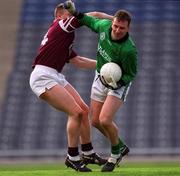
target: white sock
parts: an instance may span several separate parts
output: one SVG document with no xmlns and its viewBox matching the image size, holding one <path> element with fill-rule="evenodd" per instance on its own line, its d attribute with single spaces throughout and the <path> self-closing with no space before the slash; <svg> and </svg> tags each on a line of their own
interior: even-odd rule
<svg viewBox="0 0 180 176">
<path fill-rule="evenodd" d="M 83 151 L 81 152 L 85 155 L 90 155 L 94 153 L 95 153 L 93 149 L 89 151 Z"/>
<path fill-rule="evenodd" d="M 121 154 L 112 154 L 111 152 L 111 157 L 117 159 L 119 158 Z"/>
<path fill-rule="evenodd" d="M 77 156 L 70 156 L 69 154 L 67 155 L 70 160 L 75 161 L 79 161 L 80 160 L 80 156 L 79 155 Z"/>
<path fill-rule="evenodd" d="M 116 164 L 117 160 L 121 155 L 122 154 L 116 154 L 118 155 L 114 154 L 111 154 L 111 155 L 108 160 L 108 162 Z"/>
</svg>

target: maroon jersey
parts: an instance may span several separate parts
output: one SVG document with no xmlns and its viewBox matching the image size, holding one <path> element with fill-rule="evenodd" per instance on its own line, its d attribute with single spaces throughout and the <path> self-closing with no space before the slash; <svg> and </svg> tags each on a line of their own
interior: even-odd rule
<svg viewBox="0 0 180 176">
<path fill-rule="evenodd" d="M 63 19 L 65 20 L 56 19 L 51 25 L 48 31 L 45 35 L 43 41 L 42 39 L 41 45 L 38 51 L 38 53 L 34 61 L 33 66 L 33 67 L 38 64 L 39 65 L 44 65 L 55 69 L 59 72 L 61 72 L 63 67 L 69 60 L 77 55 L 72 49 L 75 33 L 74 35 L 74 30 L 80 26 L 80 25 L 77 19 L 73 17 L 69 17 L 71 18 Z"/>
</svg>

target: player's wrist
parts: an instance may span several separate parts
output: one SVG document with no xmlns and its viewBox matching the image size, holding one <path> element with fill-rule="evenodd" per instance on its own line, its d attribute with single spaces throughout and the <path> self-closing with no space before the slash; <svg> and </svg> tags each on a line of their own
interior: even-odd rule
<svg viewBox="0 0 180 176">
<path fill-rule="evenodd" d="M 78 11 L 75 6 L 74 2 L 70 0 L 66 0 L 68 1 L 64 2 L 64 8 L 69 11 L 69 13 L 76 17 L 78 19 L 80 19 L 84 17 L 84 13 Z"/>
<path fill-rule="evenodd" d="M 74 16 L 78 19 L 82 19 L 84 17 L 84 13 L 80 12 L 77 12 L 76 16 Z"/>
<path fill-rule="evenodd" d="M 124 81 L 121 79 L 117 82 L 118 85 L 125 86 L 126 85 Z"/>
</svg>

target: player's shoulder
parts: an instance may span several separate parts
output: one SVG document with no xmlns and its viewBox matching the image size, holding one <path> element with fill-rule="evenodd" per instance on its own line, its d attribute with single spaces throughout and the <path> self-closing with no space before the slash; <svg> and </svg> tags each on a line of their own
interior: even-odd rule
<svg viewBox="0 0 180 176">
<path fill-rule="evenodd" d="M 108 26 L 112 24 L 112 21 L 108 19 L 101 19 L 100 21 L 103 26 Z"/>
<path fill-rule="evenodd" d="M 109 30 L 110 26 L 111 28 L 112 21 L 107 19 L 101 19 L 99 24 L 100 28 L 100 30 L 106 32 L 104 31 Z"/>
<path fill-rule="evenodd" d="M 60 21 L 58 22 L 60 26 L 64 31 L 70 33 L 68 32 L 73 32 L 76 28 L 80 27 L 80 24 L 78 20 L 73 16 L 70 17 L 65 19 L 58 20 Z"/>
</svg>

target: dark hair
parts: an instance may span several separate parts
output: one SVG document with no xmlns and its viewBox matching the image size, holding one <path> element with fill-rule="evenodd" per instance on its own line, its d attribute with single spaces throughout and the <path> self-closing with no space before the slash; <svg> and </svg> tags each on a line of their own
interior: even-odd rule
<svg viewBox="0 0 180 176">
<path fill-rule="evenodd" d="M 59 11 L 63 9 L 64 9 L 64 5 L 65 4 L 61 3 L 59 4 L 55 7 L 54 14 L 55 18 L 57 14 L 57 11 Z"/>
<path fill-rule="evenodd" d="M 128 11 L 124 10 L 119 10 L 115 13 L 114 18 L 117 18 L 117 20 L 128 21 L 128 25 L 130 25 L 131 21 L 131 17 L 132 18 L 130 13 Z"/>
</svg>

